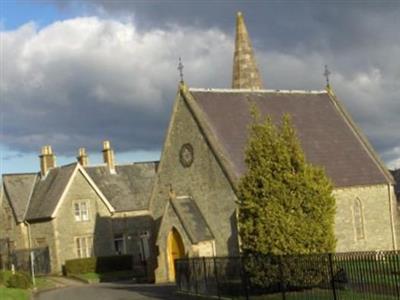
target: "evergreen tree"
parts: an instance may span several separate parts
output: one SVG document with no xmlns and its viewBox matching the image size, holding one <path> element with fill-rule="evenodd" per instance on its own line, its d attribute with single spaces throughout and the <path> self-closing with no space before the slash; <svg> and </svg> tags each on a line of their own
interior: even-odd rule
<svg viewBox="0 0 400 300">
<path fill-rule="evenodd" d="M 323 169 L 307 163 L 289 116 L 285 115 L 280 125 L 276 127 L 270 118 L 260 121 L 258 110 L 252 109 L 253 121 L 250 127 L 250 133 L 245 158 L 248 169 L 239 184 L 239 230 L 243 253 L 276 254 L 274 255 L 334 252 L 336 242 L 334 233 L 335 200 L 332 194 L 332 186 Z"/>
</svg>

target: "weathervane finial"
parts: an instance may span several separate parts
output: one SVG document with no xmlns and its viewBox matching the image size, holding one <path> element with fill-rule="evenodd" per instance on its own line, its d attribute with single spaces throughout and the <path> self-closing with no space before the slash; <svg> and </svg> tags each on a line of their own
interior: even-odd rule
<svg viewBox="0 0 400 300">
<path fill-rule="evenodd" d="M 184 82 L 183 75 L 183 70 L 184 66 L 182 62 L 181 57 L 179 57 L 179 63 L 177 68 L 179 71 L 180 78 L 180 82 L 182 83 Z"/>
<path fill-rule="evenodd" d="M 329 70 L 327 65 L 325 65 L 325 70 L 323 74 L 325 76 L 326 80 L 326 87 L 329 88 L 330 88 L 330 82 L 329 77 L 331 73 Z"/>
</svg>

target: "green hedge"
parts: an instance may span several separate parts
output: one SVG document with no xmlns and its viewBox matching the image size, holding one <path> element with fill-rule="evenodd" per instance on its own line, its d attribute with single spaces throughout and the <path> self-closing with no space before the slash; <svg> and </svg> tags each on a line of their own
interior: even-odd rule
<svg viewBox="0 0 400 300">
<path fill-rule="evenodd" d="M 12 272 L 7 270 L 8 271 L 0 271 L 0 285 L 5 285 L 8 279 L 12 274 Z"/>
<path fill-rule="evenodd" d="M 95 273 L 102 273 L 127 270 L 132 270 L 132 255 L 119 255 L 117 256 L 111 256 L 95 257 L 85 258 L 79 259 L 67 260 L 65 264 L 65 269 L 67 274 L 81 274 L 94 272 Z"/>
<path fill-rule="evenodd" d="M 13 275 L 12 273 L 7 271 L 8 272 L 0 272 L 0 280 L 3 285 L 4 283 L 6 287 L 11 288 L 27 289 L 31 287 L 31 278 L 29 274 L 22 272 L 17 272 Z"/>
</svg>

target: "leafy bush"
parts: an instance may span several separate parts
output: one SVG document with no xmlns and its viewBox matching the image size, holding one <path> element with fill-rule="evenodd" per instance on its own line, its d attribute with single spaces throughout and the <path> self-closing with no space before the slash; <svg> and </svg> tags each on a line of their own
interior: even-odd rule
<svg viewBox="0 0 400 300">
<path fill-rule="evenodd" d="M 132 255 L 120 255 L 118 256 L 114 256 L 92 257 L 88 258 L 76 259 L 66 261 L 65 265 L 65 269 L 68 274 L 74 274 L 97 273 L 102 273 L 118 271 L 127 270 L 132 270 Z"/>
<path fill-rule="evenodd" d="M 31 287 L 31 279 L 29 275 L 25 273 L 20 272 L 16 272 L 16 273 L 10 276 L 7 281 L 6 285 L 8 288 L 12 288 L 27 289 Z"/>
</svg>

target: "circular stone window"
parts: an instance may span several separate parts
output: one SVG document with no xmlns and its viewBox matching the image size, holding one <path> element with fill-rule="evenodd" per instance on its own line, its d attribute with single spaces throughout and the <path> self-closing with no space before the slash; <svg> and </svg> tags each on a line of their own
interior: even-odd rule
<svg viewBox="0 0 400 300">
<path fill-rule="evenodd" d="M 193 162 L 194 158 L 194 153 L 192 145 L 189 143 L 185 143 L 187 144 L 183 144 L 180 150 L 179 155 L 180 162 L 184 168 L 190 167 Z"/>
</svg>

